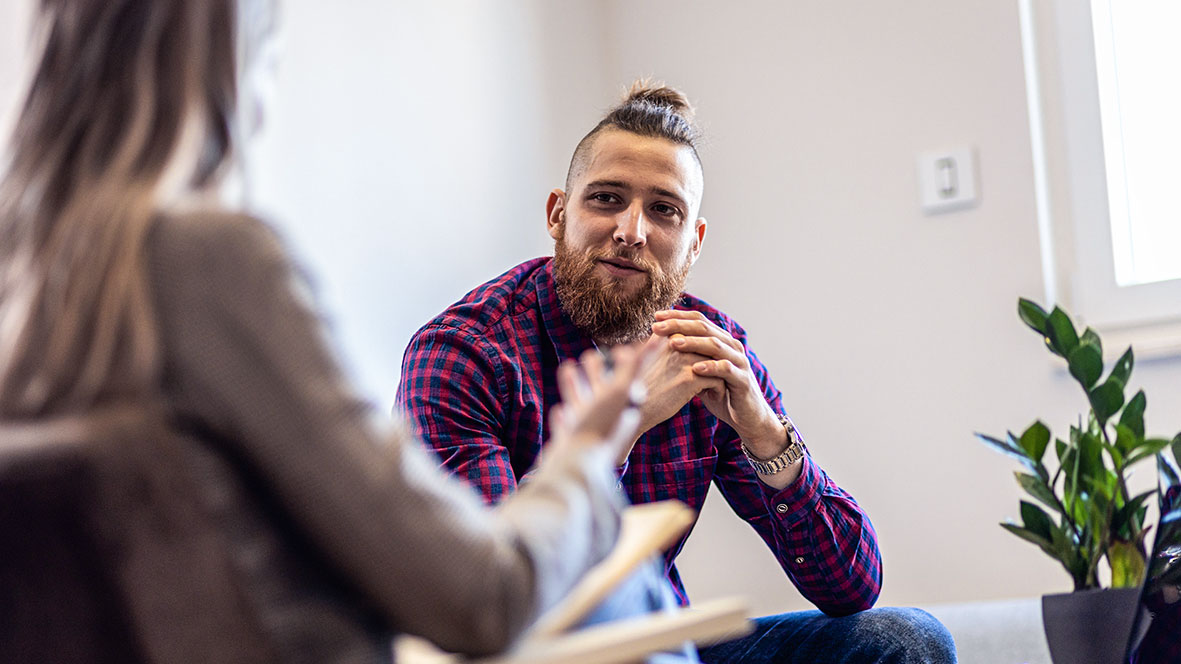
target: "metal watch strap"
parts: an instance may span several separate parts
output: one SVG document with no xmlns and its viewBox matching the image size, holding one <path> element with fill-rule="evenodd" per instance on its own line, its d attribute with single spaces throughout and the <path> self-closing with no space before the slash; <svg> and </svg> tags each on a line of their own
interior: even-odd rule
<svg viewBox="0 0 1181 664">
<path fill-rule="evenodd" d="M 753 455 L 744 442 L 740 443 L 742 451 L 753 468 L 759 473 L 765 475 L 774 475 L 786 469 L 802 458 L 804 454 L 803 442 L 789 417 L 783 414 L 778 414 L 779 421 L 784 427 L 787 434 L 788 442 L 787 448 L 773 458 L 766 460 L 760 459 Z"/>
</svg>

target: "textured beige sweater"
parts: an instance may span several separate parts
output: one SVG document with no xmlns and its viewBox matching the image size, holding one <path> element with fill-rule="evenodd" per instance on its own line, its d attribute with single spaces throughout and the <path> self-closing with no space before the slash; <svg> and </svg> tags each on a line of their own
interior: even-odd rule
<svg viewBox="0 0 1181 664">
<path fill-rule="evenodd" d="M 281 661 L 331 662 L 388 660 L 388 637 L 396 631 L 421 635 L 450 650 L 472 653 L 495 651 L 511 643 L 540 611 L 556 603 L 586 569 L 605 556 L 617 535 L 620 505 L 610 453 L 606 449 L 572 448 L 548 456 L 529 484 L 497 507 L 489 510 L 468 488 L 439 471 L 435 461 L 400 423 L 385 423 L 350 390 L 329 350 L 307 292 L 272 230 L 252 217 L 222 213 L 199 213 L 162 219 L 149 239 L 149 269 L 165 356 L 164 397 L 180 430 L 193 435 L 189 458 L 209 508 L 230 538 L 234 570 L 264 633 L 273 641 Z"/>
</svg>

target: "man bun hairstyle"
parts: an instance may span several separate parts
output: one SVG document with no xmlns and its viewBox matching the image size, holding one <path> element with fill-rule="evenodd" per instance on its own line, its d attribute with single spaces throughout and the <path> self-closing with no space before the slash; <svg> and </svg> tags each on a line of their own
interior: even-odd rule
<svg viewBox="0 0 1181 664">
<path fill-rule="evenodd" d="M 580 170 L 595 136 L 606 130 L 620 130 L 647 137 L 662 138 L 690 148 L 695 159 L 700 164 L 697 147 L 701 132 L 694 122 L 695 111 L 687 97 L 677 89 L 645 79 L 640 79 L 631 84 L 621 103 L 616 106 L 580 141 L 573 154 L 567 176 L 566 189 L 570 190 L 570 183 L 575 173 Z"/>
<path fill-rule="evenodd" d="M 680 91 L 664 85 L 655 85 L 646 80 L 639 80 L 631 85 L 623 101 L 608 114 L 591 133 L 612 127 L 645 136 L 660 137 L 695 148 L 700 132 L 693 122 L 695 112 L 687 97 Z"/>
</svg>

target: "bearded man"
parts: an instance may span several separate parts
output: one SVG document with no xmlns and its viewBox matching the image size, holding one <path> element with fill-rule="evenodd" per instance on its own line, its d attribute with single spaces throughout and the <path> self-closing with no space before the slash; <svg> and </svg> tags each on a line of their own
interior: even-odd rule
<svg viewBox="0 0 1181 664">
<path fill-rule="evenodd" d="M 691 108 L 680 91 L 640 83 L 576 146 L 564 188 L 550 192 L 546 206 L 548 232 L 555 239 L 555 256 L 527 261 L 472 291 L 421 329 L 411 341 L 404 358 L 398 402 L 450 469 L 495 503 L 526 480 L 548 436 L 550 408 L 558 402 L 557 366 L 589 349 L 642 340 L 656 347 L 645 377 L 648 390 L 637 441 L 619 461 L 620 485 L 633 503 L 678 499 L 699 511 L 712 480 L 735 512 L 760 534 L 798 590 L 821 610 L 758 618 L 753 636 L 702 650 L 703 662 L 951 662 L 956 659 L 950 636 L 929 614 L 911 609 L 872 609 L 880 590 L 881 560 L 873 526 L 858 504 L 814 463 L 786 412 L 779 391 L 747 343 L 745 331 L 725 314 L 681 289 L 702 248 L 708 224 L 698 216 L 704 184 Z M 684 539 L 665 553 L 664 571 L 681 605 L 689 602 L 674 563 Z"/>
</svg>

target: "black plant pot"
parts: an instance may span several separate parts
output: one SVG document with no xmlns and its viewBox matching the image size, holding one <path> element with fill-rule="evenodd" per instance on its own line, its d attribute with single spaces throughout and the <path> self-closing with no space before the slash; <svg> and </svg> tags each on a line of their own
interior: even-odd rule
<svg viewBox="0 0 1181 664">
<path fill-rule="evenodd" d="M 1140 588 L 1121 588 L 1117 589 L 1093 589 L 1053 595 L 1043 595 L 1042 600 L 1043 625 L 1054 664 L 1125 664 L 1127 646 L 1137 613 L 1141 610 L 1139 602 Z"/>
</svg>

